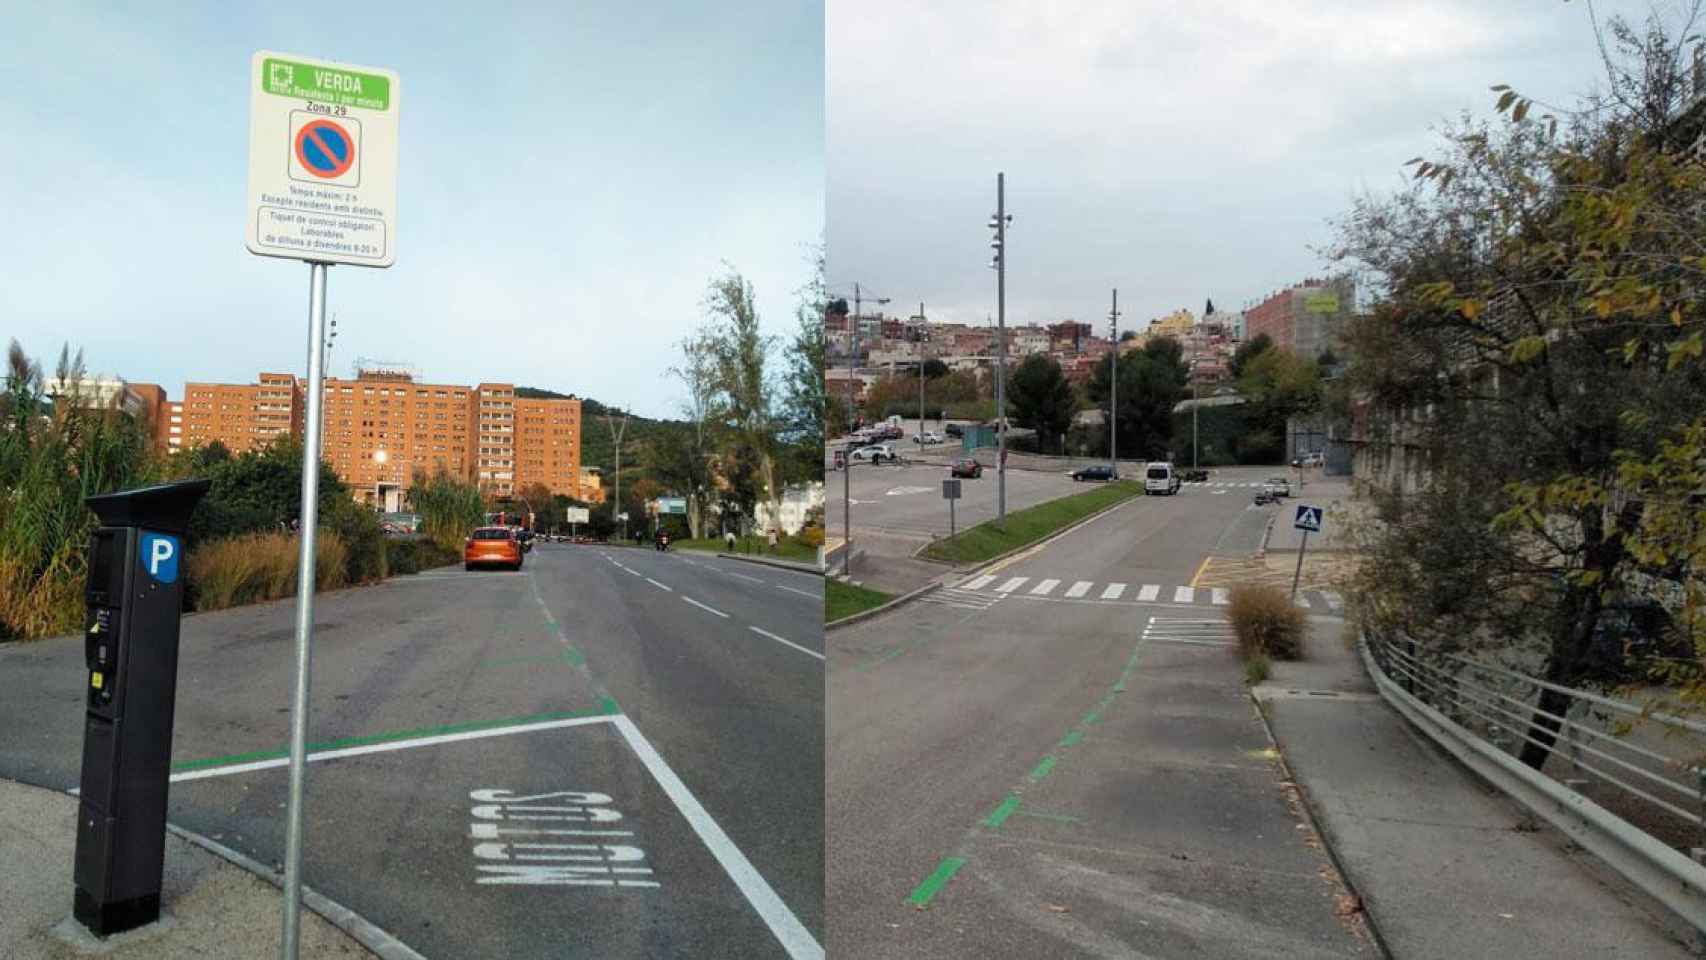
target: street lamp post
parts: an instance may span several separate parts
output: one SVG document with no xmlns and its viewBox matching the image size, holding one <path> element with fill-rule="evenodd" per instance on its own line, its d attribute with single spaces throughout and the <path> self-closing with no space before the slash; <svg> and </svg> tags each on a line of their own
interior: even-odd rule
<svg viewBox="0 0 1706 960">
<path fill-rule="evenodd" d="M 925 340 L 924 325 L 926 321 L 923 302 L 920 302 L 919 314 L 914 318 L 920 322 L 920 329 L 918 345 L 920 403 L 920 413 L 917 440 L 922 451 L 925 414 L 925 351 L 924 346 Z"/>
<path fill-rule="evenodd" d="M 997 232 L 990 245 L 995 251 L 990 267 L 997 271 L 997 342 L 996 409 L 998 445 L 998 505 L 997 528 L 1005 529 L 1006 410 L 1004 390 L 1005 368 L 1004 308 L 1005 296 L 1005 231 L 1012 218 L 1004 209 L 1004 172 L 997 172 L 997 209 L 987 226 Z"/>
<path fill-rule="evenodd" d="M 1110 439 L 1110 470 L 1111 478 L 1117 478 L 1117 369 L 1119 345 L 1117 321 L 1120 314 L 1117 308 L 1117 287 L 1112 290 L 1112 303 L 1109 316 L 1111 326 L 1110 377 L 1110 398 L 1109 417 Z"/>
</svg>

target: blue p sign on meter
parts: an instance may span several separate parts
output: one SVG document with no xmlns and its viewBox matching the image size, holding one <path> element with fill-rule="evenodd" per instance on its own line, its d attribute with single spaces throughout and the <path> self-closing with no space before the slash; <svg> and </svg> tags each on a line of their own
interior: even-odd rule
<svg viewBox="0 0 1706 960">
<path fill-rule="evenodd" d="M 394 71 L 262 51 L 253 55 L 250 73 L 251 110 L 246 247 L 254 254 L 328 263 L 389 267 L 396 259 L 396 186 L 400 82 Z"/>
<path fill-rule="evenodd" d="M 170 535 L 146 531 L 142 533 L 141 560 L 150 578 L 162 584 L 172 584 L 177 580 L 182 541 Z"/>
</svg>

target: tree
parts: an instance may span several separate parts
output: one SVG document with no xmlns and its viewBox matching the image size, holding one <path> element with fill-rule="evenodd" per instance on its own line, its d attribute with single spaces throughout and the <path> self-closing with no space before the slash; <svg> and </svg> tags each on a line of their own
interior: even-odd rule
<svg viewBox="0 0 1706 960">
<path fill-rule="evenodd" d="M 751 284 L 730 266 L 724 275 L 711 281 L 706 303 L 714 322 L 710 335 L 716 361 L 718 393 L 716 408 L 717 420 L 725 427 L 737 460 L 756 471 L 760 494 L 771 502 L 773 516 L 779 515 L 782 492 L 778 483 L 777 455 L 779 419 L 775 410 L 775 390 L 766 367 L 774 339 L 762 334 Z"/>
<path fill-rule="evenodd" d="M 1272 340 L 1265 332 L 1244 342 L 1235 350 L 1229 365 L 1231 375 L 1235 380 L 1239 378 L 1247 364 L 1257 356 L 1275 347 Z"/>
<path fill-rule="evenodd" d="M 1702 354 L 1705 213 L 1699 203 L 1706 177 L 1681 148 L 1699 134 L 1700 114 L 1680 115 L 1682 41 L 1671 39 L 1655 17 L 1644 35 L 1614 19 L 1609 30 L 1628 66 L 1605 56 L 1611 92 L 1583 102 L 1567 119 L 1528 116 L 1532 101 L 1501 85 L 1496 109 L 1508 119 L 1498 124 L 1465 120 L 1452 127 L 1437 158 L 1415 160 L 1415 186 L 1397 196 L 1360 200 L 1341 224 L 1339 257 L 1366 266 L 1378 281 L 1378 303 L 1350 325 L 1348 381 L 1367 411 L 1368 440 L 1410 452 L 1426 471 L 1418 492 L 1372 490 L 1378 521 L 1366 532 L 1367 555 L 1358 590 L 1368 626 L 1413 636 L 1428 655 L 1466 651 L 1525 665 L 1559 687 L 1616 685 L 1648 671 L 1600 630 L 1608 608 L 1656 594 L 1653 584 L 1668 577 L 1684 601 L 1677 638 L 1703 649 L 1700 579 L 1673 572 L 1706 557 L 1703 510 L 1686 495 L 1706 454 Z M 1571 695 L 1548 688 L 1540 696 L 1520 758 L 1535 768 L 1544 763 Z M 1694 708 L 1706 700 L 1696 656 L 1657 668 Z"/>
<path fill-rule="evenodd" d="M 686 395 L 681 408 L 688 421 L 690 432 L 682 436 L 669 431 L 654 440 L 650 448 L 652 466 L 688 500 L 688 522 L 692 536 L 697 539 L 712 494 L 717 425 L 713 418 L 719 388 L 716 344 L 710 331 L 702 330 L 680 343 L 681 361 L 668 372 L 685 387 Z"/>
<path fill-rule="evenodd" d="M 1172 436 L 1172 408 L 1183 398 L 1183 384 L 1176 368 L 1145 350 L 1125 352 L 1118 358 L 1118 415 L 1115 422 L 1119 449 L 1124 455 L 1155 459 L 1163 458 L 1169 453 Z M 1110 372 L 1106 363 L 1098 363 L 1085 390 L 1087 397 L 1108 415 Z M 1106 451 L 1106 428 L 1097 437 L 1099 449 Z M 1164 359 L 1169 353 L 1163 347 L 1159 352 Z"/>
<path fill-rule="evenodd" d="M 1020 426 L 1036 430 L 1040 448 L 1046 451 L 1063 445 L 1077 409 L 1076 397 L 1058 362 L 1044 354 L 1031 354 L 1012 371 L 1006 395 L 1012 418 Z"/>
<path fill-rule="evenodd" d="M 1158 337 L 1147 341 L 1142 352 L 1153 360 L 1159 372 L 1169 375 L 1181 389 L 1189 384 L 1189 367 L 1183 359 L 1183 347 L 1177 339 L 1170 337 Z"/>
<path fill-rule="evenodd" d="M 826 342 L 824 319 L 827 303 L 823 277 L 824 257 L 820 246 L 814 253 L 812 278 L 797 294 L 797 331 L 788 344 L 785 355 L 787 366 L 782 403 L 783 410 L 784 482 L 822 479 L 823 457 L 828 400 L 825 380 L 826 360 Z"/>
<path fill-rule="evenodd" d="M 947 375 L 950 371 L 948 365 L 939 359 L 935 358 L 925 359 L 923 372 L 926 380 L 934 380 Z"/>
</svg>

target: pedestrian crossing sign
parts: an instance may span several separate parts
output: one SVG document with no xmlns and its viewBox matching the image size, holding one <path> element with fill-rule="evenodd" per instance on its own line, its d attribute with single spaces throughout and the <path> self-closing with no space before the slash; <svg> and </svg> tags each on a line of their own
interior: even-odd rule
<svg viewBox="0 0 1706 960">
<path fill-rule="evenodd" d="M 1296 508 L 1294 523 L 1294 528 L 1305 531 L 1319 533 L 1322 529 L 1322 507 L 1305 504 L 1299 504 Z"/>
</svg>

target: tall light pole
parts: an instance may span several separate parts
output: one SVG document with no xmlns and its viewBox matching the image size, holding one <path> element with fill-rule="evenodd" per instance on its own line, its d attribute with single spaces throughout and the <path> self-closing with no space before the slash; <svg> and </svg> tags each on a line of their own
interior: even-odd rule
<svg viewBox="0 0 1706 960">
<path fill-rule="evenodd" d="M 1193 430 L 1193 442 L 1192 446 L 1193 456 L 1192 463 L 1193 471 L 1198 468 L 1198 409 L 1200 405 L 1199 380 L 1196 371 L 1197 363 L 1200 362 L 1201 357 L 1194 357 L 1189 369 L 1193 392 L 1192 422 Z"/>
<path fill-rule="evenodd" d="M 1109 316 L 1111 327 L 1110 335 L 1112 347 L 1110 354 L 1110 399 L 1109 418 L 1110 440 L 1110 468 L 1111 478 L 1117 478 L 1117 366 L 1119 352 L 1117 294 L 1117 287 L 1112 290 L 1112 303 Z"/>
<path fill-rule="evenodd" d="M 921 450 L 923 446 L 923 438 L 925 414 L 925 330 L 924 325 L 926 321 L 923 302 L 921 302 L 918 315 L 912 319 L 919 321 L 920 327 L 918 346 L 920 402 L 919 430 L 918 438 Z"/>
<path fill-rule="evenodd" d="M 620 493 L 620 458 L 622 438 L 628 422 L 628 413 L 623 413 L 621 428 L 616 427 L 613 416 L 607 412 L 604 418 L 612 436 L 615 451 L 614 486 L 612 505 L 612 521 L 614 526 L 618 520 L 621 508 Z M 626 538 L 626 520 L 622 521 L 624 541 Z"/>
<path fill-rule="evenodd" d="M 857 377 L 859 354 L 859 327 L 862 304 L 862 285 L 856 281 L 854 295 L 855 306 L 849 329 L 849 371 L 847 397 L 847 416 L 848 432 L 852 433 L 852 423 L 854 412 L 854 384 Z M 851 547 L 852 542 L 850 520 L 850 481 L 852 465 L 853 442 L 849 439 L 845 446 L 843 461 L 844 487 L 844 514 L 843 575 L 850 575 Z M 889 303 L 891 298 L 876 298 L 878 305 Z"/>
<path fill-rule="evenodd" d="M 995 254 L 989 266 L 997 272 L 997 342 L 996 409 L 998 444 L 998 506 L 997 527 L 1004 530 L 1005 520 L 1006 415 L 1004 390 L 1005 368 L 1004 306 L 1005 290 L 1005 231 L 1012 218 L 1004 209 L 1004 172 L 997 172 L 997 209 L 987 226 L 997 232 L 991 244 Z"/>
</svg>

